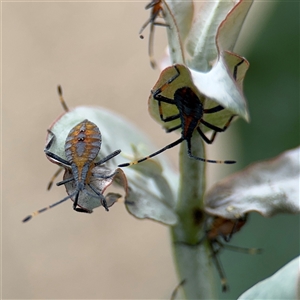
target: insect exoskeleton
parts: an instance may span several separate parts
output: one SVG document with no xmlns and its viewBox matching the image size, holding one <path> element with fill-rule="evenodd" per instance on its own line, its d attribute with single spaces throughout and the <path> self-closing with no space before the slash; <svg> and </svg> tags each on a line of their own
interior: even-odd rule
<svg viewBox="0 0 300 300">
<path fill-rule="evenodd" d="M 97 161 L 98 154 L 101 148 L 102 139 L 100 131 L 96 124 L 86 119 L 73 127 L 70 131 L 65 141 L 65 159 L 50 151 L 51 147 L 55 142 L 56 136 L 51 130 L 48 130 L 50 137 L 44 151 L 46 155 L 49 159 L 63 167 L 66 171 L 64 176 L 64 180 L 57 183 L 57 185 L 65 185 L 68 193 L 68 196 L 57 202 L 49 206 L 35 212 L 30 215 L 23 220 L 24 222 L 29 220 L 34 216 L 55 206 L 69 199 L 74 200 L 73 209 L 79 212 L 90 213 L 93 211 L 84 207 L 87 200 L 93 198 L 100 203 L 108 212 L 108 207 L 112 205 L 116 199 L 110 196 L 109 203 L 103 193 L 106 187 L 111 184 L 118 171 L 113 171 L 102 164 L 119 154 L 122 150 L 117 150 Z"/>
<path fill-rule="evenodd" d="M 149 99 L 149 106 L 152 105 L 151 101 L 157 105 L 159 117 L 161 121 L 167 124 L 174 124 L 167 127 L 166 132 L 168 133 L 180 129 L 181 131 L 181 137 L 172 143 L 153 153 L 141 159 L 128 163 L 120 164 L 119 167 L 125 167 L 142 162 L 163 152 L 185 141 L 187 144 L 187 153 L 189 157 L 193 159 L 211 163 L 217 163 L 232 164 L 236 162 L 232 160 L 226 160 L 224 161 L 207 159 L 193 155 L 191 139 L 193 135 L 196 131 L 207 144 L 212 144 L 216 137 L 217 133 L 225 131 L 229 126 L 235 115 L 231 116 L 222 128 L 219 127 L 204 120 L 203 116 L 206 114 L 213 114 L 225 110 L 223 106 L 219 105 L 209 108 L 204 107 L 204 102 L 205 96 L 200 93 L 192 82 L 181 78 L 181 72 L 186 72 L 187 68 L 182 65 L 176 64 L 164 70 L 164 72 L 173 74 L 168 78 L 166 78 L 162 75 L 155 87 L 155 89 L 151 91 L 151 95 Z M 200 126 L 204 126 L 214 131 L 210 138 L 206 136 Z M 242 58 L 241 61 L 236 64 L 233 71 L 233 79 L 236 80 L 237 72 L 238 67 L 245 61 Z M 163 108 L 163 104 L 172 108 L 173 114 L 165 116 Z M 172 96 L 165 96 L 164 92 L 168 90 L 172 90 Z M 186 75 L 189 79 L 190 74 L 183 74 L 185 79 Z"/>
</svg>

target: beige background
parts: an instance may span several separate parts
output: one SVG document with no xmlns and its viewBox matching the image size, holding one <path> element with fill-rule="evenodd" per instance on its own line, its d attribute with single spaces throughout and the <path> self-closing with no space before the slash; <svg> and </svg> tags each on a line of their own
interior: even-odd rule
<svg viewBox="0 0 300 300">
<path fill-rule="evenodd" d="M 62 111 L 56 91 L 57 83 L 62 85 L 66 101 L 70 107 L 85 104 L 97 104 L 122 114 L 143 129 L 160 148 L 178 137 L 174 134 L 166 135 L 147 113 L 147 101 L 150 90 L 158 78 L 159 72 L 151 70 L 147 54 L 148 28 L 143 41 L 138 38 L 138 31 L 149 15 L 144 9 L 145 2 L 110 2 L 100 3 L 52 2 L 8 2 L 2 3 L 3 32 L 2 47 L 3 70 L 2 77 L 2 123 L 3 127 L 2 170 L 2 273 L 3 298 L 17 298 L 21 299 L 46 298 L 72 299 L 79 298 L 128 298 L 168 298 L 177 282 L 172 260 L 167 227 L 150 221 L 137 220 L 127 213 L 122 204 L 115 205 L 108 214 L 99 208 L 91 215 L 75 213 L 70 201 L 24 224 L 20 221 L 29 213 L 61 199 L 65 194 L 64 188 L 55 187 L 48 193 L 45 188 L 56 167 L 47 160 L 43 152 L 46 129 Z M 226 149 L 221 138 L 210 148 L 211 158 L 226 158 L 228 152 L 232 158 L 232 149 Z M 155 40 L 155 54 L 161 54 L 166 44 L 164 29 L 158 28 Z M 174 162 L 178 151 L 178 147 L 167 153 Z M 214 152 L 218 148 L 222 148 L 222 157 Z M 226 172 L 233 172 L 228 166 Z"/>
</svg>

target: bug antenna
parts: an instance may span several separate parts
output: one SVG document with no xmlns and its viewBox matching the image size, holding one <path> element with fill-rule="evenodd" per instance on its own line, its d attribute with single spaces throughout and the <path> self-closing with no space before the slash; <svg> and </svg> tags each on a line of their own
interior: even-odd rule
<svg viewBox="0 0 300 300">
<path fill-rule="evenodd" d="M 76 193 L 76 192 L 72 194 L 71 194 L 59 201 L 46 207 L 34 212 L 26 217 L 26 218 L 23 219 L 22 222 L 26 222 L 28 221 L 39 214 L 52 208 L 64 202 L 75 195 Z"/>
<path fill-rule="evenodd" d="M 62 104 L 63 108 L 67 113 L 69 110 L 68 106 L 67 106 L 65 101 L 63 97 L 62 89 L 60 85 L 58 85 L 57 90 L 58 88 L 58 92 L 61 104 Z"/>
</svg>

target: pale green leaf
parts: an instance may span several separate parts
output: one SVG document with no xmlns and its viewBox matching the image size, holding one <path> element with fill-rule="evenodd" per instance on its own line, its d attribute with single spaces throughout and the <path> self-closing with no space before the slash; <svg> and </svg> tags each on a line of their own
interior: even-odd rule
<svg viewBox="0 0 300 300">
<path fill-rule="evenodd" d="M 199 91 L 209 99 L 221 105 L 233 114 L 241 117 L 248 121 L 249 119 L 249 115 L 246 101 L 241 88 L 242 84 L 240 80 L 238 84 L 233 77 L 233 70 L 234 66 L 242 61 L 241 70 L 237 67 L 238 74 L 240 74 L 238 78 L 244 78 L 247 69 L 249 64 L 245 59 L 235 54 L 227 52 L 222 52 L 218 61 L 209 72 L 203 73 L 191 70 L 193 80 Z M 214 123 L 213 119 L 216 115 L 216 121 L 223 112 L 223 111 L 217 115 L 212 114 L 210 122 Z M 211 104 L 207 107 L 215 106 Z"/>
<path fill-rule="evenodd" d="M 299 184 L 300 180 L 300 147 L 286 152 L 271 160 L 256 163 L 237 173 L 219 182 L 208 191 L 205 198 L 205 208 L 208 213 L 230 219 L 238 218 L 251 211 L 255 211 L 266 217 L 269 217 L 279 213 L 285 213 L 296 214 L 300 212 L 300 188 Z"/>
<path fill-rule="evenodd" d="M 300 258 L 297 257 L 283 267 L 274 274 L 268 278 L 258 283 L 241 295 L 237 300 L 257 300 L 282 299 L 286 299 L 293 300 L 300 299 L 300 267 L 299 269 L 300 262 Z"/>
<path fill-rule="evenodd" d="M 224 20 L 219 26 L 216 38 L 216 42 L 219 52 L 230 50 L 229 51 L 233 50 L 241 30 L 243 24 L 254 0 L 242 0 L 237 2 L 235 6 L 233 7 Z"/>
<path fill-rule="evenodd" d="M 196 19 L 193 25 L 189 35 L 187 39 L 187 50 L 192 58 L 188 62 L 188 66 L 198 71 L 205 72 L 209 71 L 211 67 L 213 62 L 217 59 L 218 53 L 216 42 L 216 37 L 219 26 L 223 22 L 227 15 L 234 5 L 234 1 L 224 1 L 221 0 L 217 1 L 206 1 L 202 2 L 197 13 Z M 233 50 L 231 49 L 225 49 L 228 50 Z"/>
</svg>

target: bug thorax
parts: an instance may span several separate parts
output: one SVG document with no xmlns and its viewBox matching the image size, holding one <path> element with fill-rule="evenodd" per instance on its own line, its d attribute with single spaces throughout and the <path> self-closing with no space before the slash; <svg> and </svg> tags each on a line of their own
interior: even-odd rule
<svg viewBox="0 0 300 300">
<path fill-rule="evenodd" d="M 183 87 L 176 90 L 174 94 L 174 101 L 179 111 L 182 127 L 182 135 L 187 139 L 191 137 L 194 131 L 199 125 L 201 119 L 203 115 L 203 105 L 198 97 L 193 90 L 189 87 Z"/>
<path fill-rule="evenodd" d="M 187 117 L 191 116 L 195 119 L 199 120 L 202 118 L 203 114 L 203 105 L 200 100 L 198 96 L 195 93 L 190 87 L 184 87 L 177 89 L 175 93 L 174 94 L 174 101 L 179 110 L 182 115 Z"/>
</svg>

